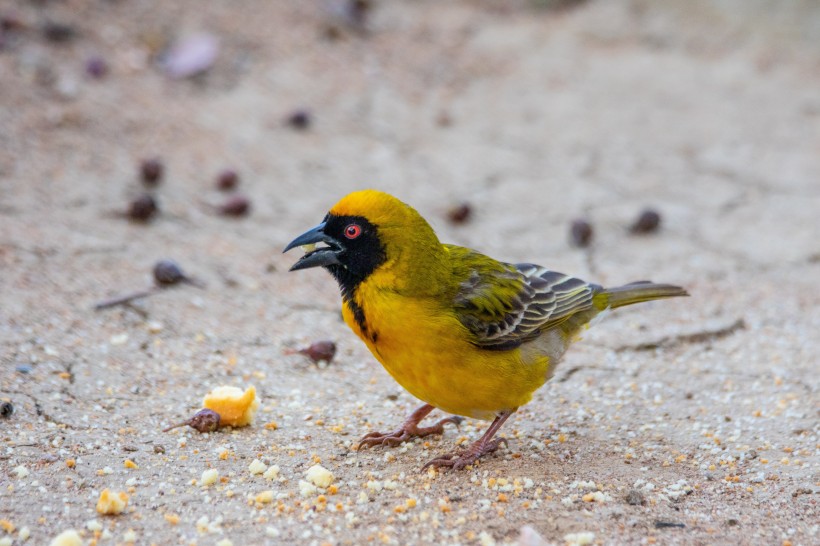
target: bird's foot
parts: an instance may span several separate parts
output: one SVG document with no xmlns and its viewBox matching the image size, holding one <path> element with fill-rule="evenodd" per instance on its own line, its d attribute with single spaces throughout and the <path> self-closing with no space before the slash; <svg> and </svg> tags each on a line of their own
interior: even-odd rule
<svg viewBox="0 0 820 546">
<path fill-rule="evenodd" d="M 507 441 L 503 438 L 488 440 L 482 438 L 469 446 L 465 451 L 459 452 L 452 452 L 438 457 L 427 462 L 421 469 L 423 471 L 430 467 L 441 468 L 439 467 L 451 468 L 454 470 L 460 470 L 472 464 L 486 454 L 496 451 L 502 442 L 507 446 Z"/>
<path fill-rule="evenodd" d="M 451 416 L 440 420 L 432 426 L 424 427 L 419 427 L 418 424 L 434 407 L 426 405 L 416 410 L 398 429 L 387 433 L 373 432 L 366 435 L 361 439 L 358 445 L 357 450 L 379 445 L 390 446 L 396 446 L 415 437 L 424 437 L 433 434 L 442 434 L 444 431 L 444 425 L 451 422 L 457 426 L 463 421 L 463 418 L 458 416 Z"/>
</svg>

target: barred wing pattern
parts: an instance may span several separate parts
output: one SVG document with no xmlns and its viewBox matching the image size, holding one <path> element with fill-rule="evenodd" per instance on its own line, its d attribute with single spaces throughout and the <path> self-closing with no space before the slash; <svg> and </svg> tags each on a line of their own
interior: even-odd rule
<svg viewBox="0 0 820 546">
<path fill-rule="evenodd" d="M 474 344 L 487 349 L 504 350 L 516 348 L 526 341 L 537 338 L 543 330 L 555 327 L 579 313 L 593 310 L 593 297 L 603 289 L 599 286 L 533 264 L 513 264 L 507 271 L 480 272 L 474 271 L 468 280 L 462 283 L 455 301 L 461 321 L 475 336 Z M 497 305 L 487 305 L 488 299 Z M 510 290 L 512 284 L 516 290 Z"/>
</svg>

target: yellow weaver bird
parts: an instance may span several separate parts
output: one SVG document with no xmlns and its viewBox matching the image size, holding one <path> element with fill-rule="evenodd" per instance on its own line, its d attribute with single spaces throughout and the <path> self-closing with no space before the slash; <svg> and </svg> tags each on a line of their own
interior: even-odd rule
<svg viewBox="0 0 820 546">
<path fill-rule="evenodd" d="M 284 250 L 306 245 L 307 252 L 293 266 L 290 271 L 322 266 L 340 283 L 345 323 L 358 335 L 396 381 L 426 404 L 415 410 L 397 430 L 386 433 L 369 433 L 358 446 L 396 445 L 411 438 L 443 433 L 444 423 L 460 423 L 463 416 L 493 421 L 483 436 L 465 450 L 440 456 L 423 466 L 462 468 L 497 448 L 500 440 L 493 438 L 504 422 L 552 376 L 561 357 L 590 321 L 605 310 L 650 300 L 689 295 L 682 287 L 643 281 L 609 289 L 532 264 L 505 264 L 470 249 L 441 243 L 429 224 L 417 211 L 390 195 L 371 189 L 348 194 L 329 211 L 322 223 L 293 240 Z M 418 425 L 435 407 L 454 415 L 425 428 Z"/>
</svg>

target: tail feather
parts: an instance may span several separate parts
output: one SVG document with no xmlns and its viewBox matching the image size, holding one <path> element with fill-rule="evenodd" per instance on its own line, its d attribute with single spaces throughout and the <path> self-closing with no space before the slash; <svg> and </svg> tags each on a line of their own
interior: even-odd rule
<svg viewBox="0 0 820 546">
<path fill-rule="evenodd" d="M 637 303 L 659 299 L 675 297 L 689 296 L 689 293 L 681 287 L 669 284 L 658 284 L 647 281 L 639 281 L 617 287 L 605 289 L 593 298 L 594 305 L 600 309 L 605 309 L 609 307 L 616 308 Z"/>
</svg>

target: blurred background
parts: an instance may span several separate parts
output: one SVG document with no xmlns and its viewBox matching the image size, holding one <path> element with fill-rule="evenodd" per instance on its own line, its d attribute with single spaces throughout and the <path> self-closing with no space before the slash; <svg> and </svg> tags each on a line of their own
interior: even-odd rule
<svg viewBox="0 0 820 546">
<path fill-rule="evenodd" d="M 775 544 L 797 532 L 806 545 L 816 539 L 816 507 L 802 491 L 816 486 L 818 332 L 820 328 L 820 229 L 820 3 L 816 0 L 308 0 L 298 1 L 0 0 L 0 397 L 16 404 L 13 425 L 24 446 L 6 453 L 15 465 L 36 463 L 44 452 L 83 454 L 83 480 L 97 488 L 108 485 L 95 470 L 122 462 L 105 450 L 138 445 L 139 463 L 165 477 L 167 468 L 148 442 L 175 444 L 157 431 L 198 405 L 207 385 L 257 383 L 267 419 L 283 426 L 230 436 L 244 454 L 264 444 L 299 445 L 298 458 L 267 452 L 296 483 L 309 453 L 349 452 L 351 439 L 377 424 L 395 423 L 415 401 L 397 387 L 340 321 L 338 288 L 324 272 L 286 273 L 297 257 L 280 251 L 296 235 L 319 222 L 329 208 L 348 191 L 371 187 L 391 192 L 421 211 L 445 241 L 476 248 L 501 260 L 533 262 L 611 286 L 646 278 L 684 285 L 694 297 L 617 313 L 568 356 L 567 375 L 551 382 L 517 418 L 515 428 L 536 441 L 561 436 L 544 454 L 518 442 L 526 457 L 505 462 L 513 473 L 559 482 L 577 467 L 597 481 L 608 475 L 620 493 L 642 475 L 622 459 L 631 450 L 670 484 L 703 482 L 704 488 L 688 506 L 704 521 L 723 526 L 716 504 L 724 495 L 721 456 L 737 463 L 744 477 L 764 471 L 756 452 L 778 461 L 786 448 L 810 464 L 779 466 L 776 481 L 744 482 L 727 528 L 737 544 L 765 525 L 760 543 Z M 188 285 L 124 306 L 94 311 L 97 302 L 153 287 L 152 266 L 160 259 L 172 259 L 204 290 Z M 592 524 L 557 498 L 536 516 L 513 510 L 496 532 L 512 538 L 530 517 L 559 534 Z M 679 517 L 663 498 L 625 530 L 616 517 L 594 518 L 602 533 L 632 544 L 654 531 L 653 517 Z M 338 363 L 320 372 L 287 351 L 321 338 L 339 342 Z M 69 503 L 94 503 L 93 495 L 55 472 L 34 477 Z M 225 437 L 216 435 L 187 460 L 174 459 L 174 473 L 196 478 Z M 416 468 L 410 455 L 388 464 L 380 452 L 365 461 L 388 474 Z M 23 522 L 42 502 L 2 488 Z M 76 523 L 57 500 L 47 532 Z M 308 412 L 334 425 L 348 419 L 344 435 L 306 424 Z M 617 433 L 608 428 L 614 396 L 625 420 Z M 243 494 L 219 508 L 248 517 Z M 657 416 L 659 436 L 642 425 Z M 449 494 L 450 481 L 441 481 L 435 495 Z M 719 537 L 698 527 L 704 544 Z M 642 452 L 631 439 L 656 446 Z M 142 531 L 154 523 L 128 521 Z"/>
<path fill-rule="evenodd" d="M 282 267 L 277 250 L 349 191 L 371 186 L 396 194 L 421 210 L 445 240 L 479 248 L 507 261 L 534 261 L 613 284 L 646 276 L 648 255 L 668 280 L 682 283 L 729 276 L 745 268 L 817 260 L 816 211 L 820 209 L 820 8 L 814 0 L 609 1 L 559 0 L 467 1 L 157 2 L 130 0 L 6 0 L 0 7 L 0 208 L 6 264 L 30 269 L 27 281 L 92 296 L 95 284 L 144 270 L 160 250 L 180 257 L 212 255 L 211 273 L 226 277 L 228 268 L 256 278 L 265 267 Z M 656 214 L 660 236 L 640 238 L 640 245 L 627 243 L 629 229 L 647 209 Z M 51 254 L 54 274 L 43 270 L 37 253 Z M 36 306 L 21 293 L 18 311 Z M 77 257 L 91 254 L 90 263 L 78 268 Z"/>
</svg>

